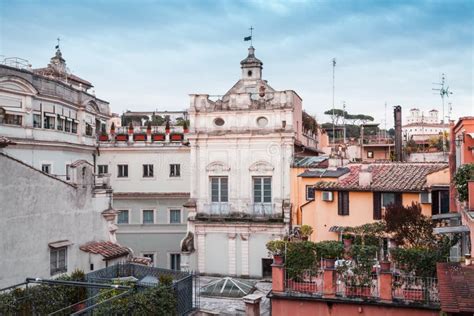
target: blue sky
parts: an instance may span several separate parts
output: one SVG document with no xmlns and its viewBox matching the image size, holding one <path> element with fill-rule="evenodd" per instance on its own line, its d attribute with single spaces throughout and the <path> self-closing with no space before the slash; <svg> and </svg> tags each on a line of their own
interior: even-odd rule
<svg viewBox="0 0 474 316">
<path fill-rule="evenodd" d="M 57 37 L 61 37 L 61 49 L 71 71 L 94 84 L 97 96 L 109 101 L 115 113 L 125 110 L 184 109 L 189 106 L 188 93 L 224 94 L 240 77 L 240 60 L 246 57 L 248 42 L 243 41 L 251 24 L 254 28 L 254 43 L 256 54 L 264 63 L 263 76 L 277 90 L 293 89 L 302 97 L 305 109 L 323 121 L 328 119 L 322 113 L 332 105 L 332 58 L 336 56 L 336 108 L 345 101 L 349 112 L 374 115 L 383 124 L 386 101 L 388 125 L 393 124 L 391 106 L 401 104 L 405 111 L 414 106 L 427 110 L 441 107 L 441 98 L 431 90 L 444 72 L 453 93 L 448 102 L 452 102 L 453 116 L 474 115 L 473 84 L 473 57 L 474 1 L 290 1 L 255 0 L 251 1 L 57 1 L 48 0 L 25 1 L 0 0 L 0 55 L 21 57 L 29 60 L 33 67 L 45 66 L 54 52 Z"/>
</svg>

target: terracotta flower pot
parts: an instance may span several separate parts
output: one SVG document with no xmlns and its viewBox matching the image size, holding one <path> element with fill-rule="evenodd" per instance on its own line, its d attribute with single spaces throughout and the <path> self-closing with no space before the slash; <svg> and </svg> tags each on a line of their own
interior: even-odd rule
<svg viewBox="0 0 474 316">
<path fill-rule="evenodd" d="M 351 238 L 345 238 L 347 239 L 343 239 L 344 247 L 350 247 L 352 245 L 353 241 Z"/>
<path fill-rule="evenodd" d="M 329 269 L 334 269 L 335 267 L 335 263 L 336 259 L 323 259 L 323 262 L 324 268 Z"/>
<path fill-rule="evenodd" d="M 146 135 L 144 134 L 135 134 L 134 136 L 134 140 L 137 141 L 145 141 L 146 139 Z"/>
<path fill-rule="evenodd" d="M 153 142 L 154 141 L 165 141 L 165 134 L 156 134 L 152 135 Z"/>
<path fill-rule="evenodd" d="M 274 255 L 273 258 L 273 263 L 277 265 L 282 265 L 284 260 L 283 261 L 283 256 L 279 255 Z"/>
<path fill-rule="evenodd" d="M 116 135 L 116 141 L 127 141 L 128 139 L 128 135 L 122 134 L 118 135 Z"/>
<path fill-rule="evenodd" d="M 387 261 L 384 261 L 380 262 L 380 267 L 381 271 L 390 271 L 391 267 L 391 262 Z"/>
<path fill-rule="evenodd" d="M 178 133 L 174 134 L 171 134 L 170 136 L 170 140 L 173 141 L 182 141 L 183 139 L 183 135 L 181 134 L 177 134 Z"/>
<path fill-rule="evenodd" d="M 184 129 L 183 131 L 184 133 L 188 133 L 189 131 L 189 129 Z"/>
<path fill-rule="evenodd" d="M 403 292 L 404 298 L 407 300 L 419 301 L 423 300 L 423 290 L 419 289 L 404 289 Z"/>
<path fill-rule="evenodd" d="M 99 137 L 99 141 L 108 141 L 108 135 L 100 135 Z"/>
</svg>

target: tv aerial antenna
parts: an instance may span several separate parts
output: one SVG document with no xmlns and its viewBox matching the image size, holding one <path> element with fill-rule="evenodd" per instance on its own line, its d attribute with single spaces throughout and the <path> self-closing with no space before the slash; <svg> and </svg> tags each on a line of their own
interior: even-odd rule
<svg viewBox="0 0 474 316">
<path fill-rule="evenodd" d="M 442 102 L 442 123 L 444 126 L 445 120 L 445 97 L 449 98 L 449 94 L 454 94 L 449 90 L 449 86 L 445 86 L 446 82 L 446 76 L 443 72 L 442 74 L 441 83 L 432 83 L 441 87 L 439 88 L 434 88 L 431 90 L 435 91 L 439 91 L 439 95 L 441 96 Z M 446 151 L 446 136 L 444 132 L 443 133 L 443 153 L 447 152 Z"/>
</svg>

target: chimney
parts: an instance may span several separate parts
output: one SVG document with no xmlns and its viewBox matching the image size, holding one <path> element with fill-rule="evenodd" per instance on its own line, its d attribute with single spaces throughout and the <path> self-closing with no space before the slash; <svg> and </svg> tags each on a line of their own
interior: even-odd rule
<svg viewBox="0 0 474 316">
<path fill-rule="evenodd" d="M 364 187 L 370 186 L 370 185 L 372 181 L 372 176 L 371 169 L 369 165 L 361 165 L 361 168 L 359 172 L 359 186 Z"/>
<path fill-rule="evenodd" d="M 402 106 L 398 105 L 394 107 L 394 115 L 395 143 L 395 161 L 399 161 L 399 162 L 403 161 L 402 148 L 402 117 L 401 118 L 402 112 Z"/>
</svg>

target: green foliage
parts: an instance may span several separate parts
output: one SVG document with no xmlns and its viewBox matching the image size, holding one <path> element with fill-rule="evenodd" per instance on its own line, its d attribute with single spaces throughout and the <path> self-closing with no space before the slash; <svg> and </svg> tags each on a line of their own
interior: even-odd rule
<svg viewBox="0 0 474 316">
<path fill-rule="evenodd" d="M 110 128 L 111 131 L 115 131 L 115 124 L 113 121 Z"/>
<path fill-rule="evenodd" d="M 313 228 L 309 225 L 302 225 L 300 230 L 303 237 L 307 237 L 311 236 L 311 235 L 313 232 Z"/>
<path fill-rule="evenodd" d="M 433 231 L 435 224 L 432 220 L 421 213 L 421 205 L 418 203 L 412 203 L 412 205 L 407 207 L 394 204 L 387 206 L 384 218 L 387 232 L 392 234 L 392 238 L 396 241 L 399 246 L 424 247 L 431 247 L 435 246 L 436 240 Z"/>
<path fill-rule="evenodd" d="M 122 126 L 126 126 L 132 123 L 133 122 L 139 122 L 140 126 L 141 126 L 143 121 L 147 121 L 148 120 L 148 116 L 144 115 L 138 115 L 128 116 L 122 115 Z"/>
<path fill-rule="evenodd" d="M 357 244 L 352 246 L 351 253 L 353 260 L 352 265 L 343 265 L 339 270 L 340 274 L 342 271 L 343 278 L 346 284 L 352 286 L 370 286 L 372 281 L 372 271 L 373 267 L 376 262 L 376 256 L 378 247 L 371 245 L 360 245 Z"/>
<path fill-rule="evenodd" d="M 286 248 L 287 242 L 282 240 L 272 240 L 268 242 L 267 241 L 266 247 L 269 252 L 269 254 L 273 256 L 276 255 L 280 255 L 280 256 L 284 254 Z"/>
<path fill-rule="evenodd" d="M 317 135 L 318 131 L 318 125 L 316 119 L 310 115 L 303 111 L 302 116 L 302 120 L 303 130 L 306 132 L 308 132 L 314 135 Z"/>
<path fill-rule="evenodd" d="M 392 257 L 399 267 L 406 273 L 412 274 L 423 277 L 436 277 L 436 263 L 445 261 L 448 254 L 449 256 L 449 248 L 447 251 L 439 250 L 435 250 L 431 248 L 423 248 L 414 247 L 410 248 L 396 248 L 391 251 Z"/>
<path fill-rule="evenodd" d="M 472 163 L 470 164 L 465 164 L 460 166 L 457 171 L 454 177 L 454 183 L 459 197 L 459 201 L 463 202 L 468 200 L 468 181 L 474 179 L 474 164 Z"/>
<path fill-rule="evenodd" d="M 159 276 L 159 281 L 161 285 L 167 286 L 171 286 L 173 282 L 173 277 L 172 275 L 164 274 Z"/>
<path fill-rule="evenodd" d="M 148 121 L 149 124 L 150 122 L 152 126 L 162 126 L 165 122 L 165 118 L 159 115 L 152 115 L 151 120 L 152 121 Z"/>
<path fill-rule="evenodd" d="M 183 129 L 186 125 L 186 127 L 189 126 L 189 120 L 184 120 L 183 118 L 179 117 L 176 120 L 176 124 L 174 125 L 179 126 L 183 126 Z"/>
<path fill-rule="evenodd" d="M 354 240 L 354 244 L 372 245 L 378 247 L 380 243 L 380 240 L 384 237 L 386 229 L 385 223 L 381 222 L 375 222 L 354 227 L 350 227 L 346 229 L 346 233 L 352 233 L 355 235 Z"/>
<path fill-rule="evenodd" d="M 297 280 L 301 278 L 305 270 L 315 270 L 314 268 L 316 267 L 318 262 L 316 254 L 316 243 L 309 241 L 299 241 L 288 243 L 288 247 L 286 255 L 285 263 L 288 275 L 291 279 Z"/>
<path fill-rule="evenodd" d="M 326 241 L 322 241 L 315 244 L 316 245 L 316 249 L 317 257 L 320 259 L 332 259 L 341 258 L 343 254 L 344 250 L 344 247 L 342 243 L 338 241 L 328 240 Z"/>
</svg>

